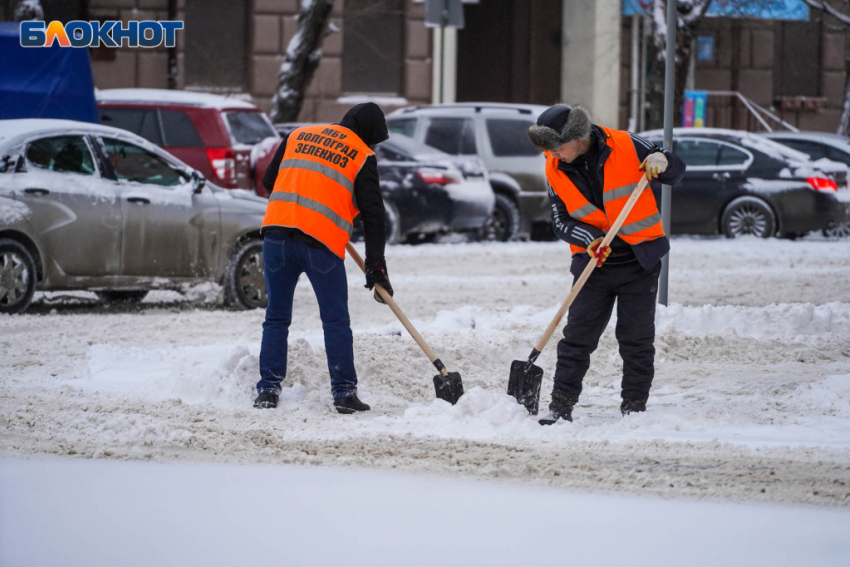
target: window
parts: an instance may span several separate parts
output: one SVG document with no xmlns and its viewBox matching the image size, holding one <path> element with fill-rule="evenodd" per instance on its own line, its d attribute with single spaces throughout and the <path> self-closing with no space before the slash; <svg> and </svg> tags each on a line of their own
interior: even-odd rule
<svg viewBox="0 0 850 567">
<path fill-rule="evenodd" d="M 224 114 L 234 143 L 251 145 L 256 144 L 269 137 L 276 137 L 276 134 L 272 127 L 263 115 L 257 112 L 229 112 Z"/>
<path fill-rule="evenodd" d="M 775 139 L 773 140 L 793 149 L 804 153 L 810 156 L 814 160 L 820 159 L 826 157 L 822 146 L 816 142 L 796 139 Z"/>
<path fill-rule="evenodd" d="M 831 146 L 826 145 L 822 146 L 826 151 L 828 159 L 840 162 L 845 164 L 850 165 L 850 153 L 841 150 Z"/>
<path fill-rule="evenodd" d="M 712 141 L 698 140 L 684 140 L 675 142 L 675 152 L 684 162 L 688 167 L 705 166 L 714 166 L 717 164 L 720 145 Z"/>
<path fill-rule="evenodd" d="M 774 94 L 782 97 L 819 96 L 821 49 L 820 43 L 821 35 L 821 24 L 818 18 L 813 17 L 806 21 L 787 21 L 781 22 L 779 37 L 779 59 L 782 63 L 777 65 L 774 74 Z"/>
<path fill-rule="evenodd" d="M 749 158 L 749 155 L 745 152 L 731 146 L 721 145 L 720 148 L 718 160 L 718 165 L 724 166 L 740 165 L 744 165 Z"/>
<path fill-rule="evenodd" d="M 473 155 L 477 154 L 474 133 L 474 125 L 472 119 L 452 118 L 436 118 L 430 119 L 426 136 L 425 143 L 452 155 Z"/>
<path fill-rule="evenodd" d="M 505 119 L 487 119 L 487 130 L 494 156 L 536 156 L 541 153 L 531 142 L 527 134 L 528 127 L 534 123 L 528 121 Z"/>
<path fill-rule="evenodd" d="M 171 167 L 168 163 L 148 150 L 132 144 L 118 140 L 107 138 L 103 139 L 105 150 L 118 179 L 147 184 L 163 186 L 173 186 L 178 185 L 188 180 L 185 175 Z"/>
<path fill-rule="evenodd" d="M 397 146 L 396 146 L 389 142 L 385 142 L 378 145 L 375 149 L 377 159 L 398 162 L 406 162 L 413 161 L 413 158 Z"/>
<path fill-rule="evenodd" d="M 111 108 L 99 108 L 101 124 L 127 130 L 144 138 L 150 142 L 157 145 L 162 145 L 162 138 L 158 122 L 157 109 L 145 109 Z"/>
<path fill-rule="evenodd" d="M 413 118 L 409 119 L 392 120 L 388 121 L 388 128 L 390 132 L 397 133 L 408 137 L 413 138 L 415 133 L 417 120 Z"/>
<path fill-rule="evenodd" d="M 53 137 L 39 140 L 28 145 L 26 153 L 27 160 L 34 166 L 56 172 L 66 172 L 89 175 L 94 174 L 94 166 L 92 157 L 86 144 L 82 137 Z"/>
<path fill-rule="evenodd" d="M 191 119 L 184 111 L 160 110 L 160 117 L 164 135 L 164 147 L 202 147 L 203 145 L 200 137 Z"/>
<path fill-rule="evenodd" d="M 404 49 L 404 0 L 346 0 L 343 5 L 344 15 L 342 70 L 342 90 L 348 93 L 367 93 L 398 94 L 402 92 Z"/>
<path fill-rule="evenodd" d="M 181 32 L 185 40 L 185 81 L 188 86 L 201 86 L 224 87 L 233 90 L 243 90 L 246 85 L 245 73 L 247 58 L 246 48 L 248 23 L 248 0 L 185 0 L 185 32 Z"/>
</svg>

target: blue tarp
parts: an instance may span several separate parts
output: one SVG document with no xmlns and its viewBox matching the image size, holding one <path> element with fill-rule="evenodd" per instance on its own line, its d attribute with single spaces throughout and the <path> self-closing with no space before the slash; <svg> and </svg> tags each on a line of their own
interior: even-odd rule
<svg viewBox="0 0 850 567">
<path fill-rule="evenodd" d="M 51 48 L 24 48 L 20 44 L 18 23 L 0 22 L 0 119 L 31 118 L 59 118 L 99 123 L 94 92 L 94 86 L 88 48 L 59 47 L 55 42 Z"/>
<path fill-rule="evenodd" d="M 711 17 L 752 18 L 787 20 L 807 20 L 809 16 L 809 6 L 802 0 L 760 0 L 756 1 L 740 0 L 714 0 L 705 15 Z M 652 9 L 652 0 L 623 0 L 623 15 L 631 15 L 645 13 L 650 13 Z"/>
</svg>

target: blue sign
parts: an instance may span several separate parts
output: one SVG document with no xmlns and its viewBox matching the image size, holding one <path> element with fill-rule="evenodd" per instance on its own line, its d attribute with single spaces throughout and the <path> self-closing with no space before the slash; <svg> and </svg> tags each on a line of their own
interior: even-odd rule
<svg viewBox="0 0 850 567">
<path fill-rule="evenodd" d="M 696 49 L 697 60 L 702 61 L 714 61 L 714 37 L 710 36 L 697 36 Z"/>
<path fill-rule="evenodd" d="M 755 18 L 783 20 L 807 20 L 809 16 L 809 6 L 802 0 L 714 0 L 705 15 L 714 17 Z M 623 0 L 623 15 L 652 14 L 653 0 Z"/>
</svg>

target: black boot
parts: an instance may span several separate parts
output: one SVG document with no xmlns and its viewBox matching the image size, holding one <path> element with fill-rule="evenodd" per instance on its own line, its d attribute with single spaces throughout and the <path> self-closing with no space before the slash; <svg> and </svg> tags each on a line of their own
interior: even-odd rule
<svg viewBox="0 0 850 567">
<path fill-rule="evenodd" d="M 554 392 L 549 407 L 549 413 L 538 420 L 540 425 L 551 425 L 555 423 L 560 419 L 572 422 L 572 417 L 571 415 L 573 408 L 577 402 L 577 399 L 573 399 Z"/>
<path fill-rule="evenodd" d="M 636 412 L 646 412 L 646 400 L 627 399 L 623 399 L 620 407 L 622 415 L 625 416 L 631 413 Z"/>
<path fill-rule="evenodd" d="M 276 408 L 278 403 L 279 398 L 279 394 L 269 393 L 260 393 L 254 402 L 254 407 L 259 409 Z"/>
<path fill-rule="evenodd" d="M 362 402 L 356 395 L 334 399 L 334 405 L 337 411 L 341 414 L 350 414 L 358 412 L 368 411 L 370 410 L 370 406 Z"/>
</svg>

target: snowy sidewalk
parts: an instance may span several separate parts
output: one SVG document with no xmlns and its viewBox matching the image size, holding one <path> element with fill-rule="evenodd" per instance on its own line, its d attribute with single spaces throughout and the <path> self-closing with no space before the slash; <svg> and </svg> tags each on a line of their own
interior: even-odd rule
<svg viewBox="0 0 850 567">
<path fill-rule="evenodd" d="M 456 407 L 434 400 L 433 367 L 387 308 L 374 302 L 354 264 L 349 265 L 350 302 L 360 394 L 374 410 L 364 415 L 340 416 L 332 408 L 319 312 L 311 288 L 304 282 L 297 285 L 286 382 L 277 410 L 252 409 L 263 313 L 184 308 L 157 292 L 140 311 L 126 312 L 71 306 L 37 306 L 30 315 L 0 317 L 0 455 L 46 454 L 112 458 L 367 467 L 452 476 L 476 477 L 615 493 L 850 506 L 850 242 L 674 239 L 670 307 L 658 309 L 656 375 L 647 413 L 621 418 L 618 407 L 622 365 L 612 323 L 600 339 L 573 422 L 542 429 L 505 391 L 511 360 L 524 359 L 568 291 L 569 249 L 560 243 L 394 246 L 387 253 L 398 301 L 448 367 L 461 373 L 467 393 Z M 545 370 L 541 406 L 548 404 L 556 355 L 554 338 L 537 362 Z"/>
<path fill-rule="evenodd" d="M 842 566 L 850 555 L 850 511 L 757 504 L 727 504 L 603 495 L 419 476 L 326 468 L 180 464 L 48 459 L 1 459 L 0 464 L 0 562 L 5 567 L 41 565 L 132 566 L 240 565 L 345 566 L 558 565 L 605 566 L 615 565 L 680 566 Z"/>
</svg>

